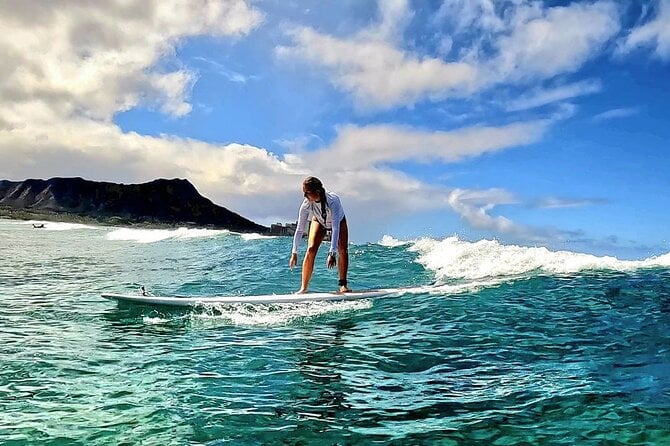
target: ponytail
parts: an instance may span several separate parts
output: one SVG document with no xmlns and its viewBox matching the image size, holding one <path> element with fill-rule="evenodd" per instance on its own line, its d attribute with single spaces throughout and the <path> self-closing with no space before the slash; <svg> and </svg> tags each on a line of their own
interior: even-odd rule
<svg viewBox="0 0 670 446">
<path fill-rule="evenodd" d="M 327 206 L 325 189 L 322 186 L 319 191 L 321 207 L 321 210 L 324 223 L 325 225 L 327 213 L 326 210 L 326 206 Z"/>
<path fill-rule="evenodd" d="M 319 196 L 319 200 L 321 205 L 321 211 L 324 223 L 325 223 L 327 214 L 327 200 L 325 188 L 324 189 L 322 182 L 318 178 L 310 176 L 306 178 L 303 182 L 303 186 L 309 191 L 318 192 Z"/>
</svg>

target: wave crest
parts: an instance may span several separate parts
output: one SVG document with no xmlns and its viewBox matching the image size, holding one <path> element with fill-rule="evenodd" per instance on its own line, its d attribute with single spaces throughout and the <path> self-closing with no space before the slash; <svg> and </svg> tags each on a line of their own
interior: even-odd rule
<svg viewBox="0 0 670 446">
<path fill-rule="evenodd" d="M 474 242 L 462 241 L 456 235 L 442 240 L 423 238 L 412 242 L 409 250 L 418 253 L 417 261 L 425 267 L 435 272 L 438 280 L 454 279 L 477 280 L 496 277 L 501 278 L 526 276 L 530 273 L 539 271 L 551 274 L 566 274 L 589 270 L 603 270 L 626 271 L 642 268 L 670 266 L 670 253 L 661 256 L 635 261 L 622 260 L 607 256 L 600 257 L 593 255 L 563 251 L 552 251 L 543 247 L 527 247 L 512 245 L 505 245 L 495 240 L 481 240 Z"/>
<path fill-rule="evenodd" d="M 141 243 L 151 243 L 171 239 L 175 239 L 179 240 L 204 237 L 213 237 L 231 232 L 227 230 L 195 229 L 181 227 L 176 229 L 139 229 L 123 228 L 114 230 L 107 234 L 107 240 L 116 241 L 135 241 Z"/>
</svg>

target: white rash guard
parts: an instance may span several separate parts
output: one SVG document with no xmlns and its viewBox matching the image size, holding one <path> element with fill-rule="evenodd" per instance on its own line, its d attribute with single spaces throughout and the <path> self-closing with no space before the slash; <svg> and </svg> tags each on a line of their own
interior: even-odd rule
<svg viewBox="0 0 670 446">
<path fill-rule="evenodd" d="M 320 202 L 310 202 L 306 197 L 300 206 L 296 231 L 294 235 L 292 253 L 297 253 L 300 242 L 304 233 L 307 222 L 312 215 L 325 229 L 332 229 L 330 249 L 329 252 L 336 253 L 339 239 L 340 224 L 345 215 L 341 203 L 340 199 L 336 194 L 326 191 L 326 218 L 324 222 Z"/>
</svg>

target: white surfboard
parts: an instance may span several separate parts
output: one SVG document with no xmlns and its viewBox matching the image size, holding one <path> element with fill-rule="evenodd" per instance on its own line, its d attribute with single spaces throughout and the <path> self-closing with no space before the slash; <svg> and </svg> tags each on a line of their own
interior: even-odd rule
<svg viewBox="0 0 670 446">
<path fill-rule="evenodd" d="M 378 289 L 374 290 L 356 291 L 344 293 L 331 293 L 325 292 L 301 294 L 279 294 L 248 296 L 200 296 L 196 297 L 176 296 L 157 296 L 137 294 L 102 293 L 102 297 L 107 299 L 138 304 L 172 306 L 182 306 L 187 307 L 216 304 L 266 304 L 289 303 L 301 303 L 323 301 L 346 301 L 380 297 L 392 294 L 397 289 Z"/>
</svg>

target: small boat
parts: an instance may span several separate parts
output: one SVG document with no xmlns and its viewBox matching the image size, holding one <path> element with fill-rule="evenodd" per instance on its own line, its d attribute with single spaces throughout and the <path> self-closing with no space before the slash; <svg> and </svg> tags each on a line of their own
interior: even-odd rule
<svg viewBox="0 0 670 446">
<path fill-rule="evenodd" d="M 46 226 L 43 223 L 39 224 L 33 224 L 35 223 L 32 224 L 33 228 L 38 229 L 44 228 Z"/>
</svg>

